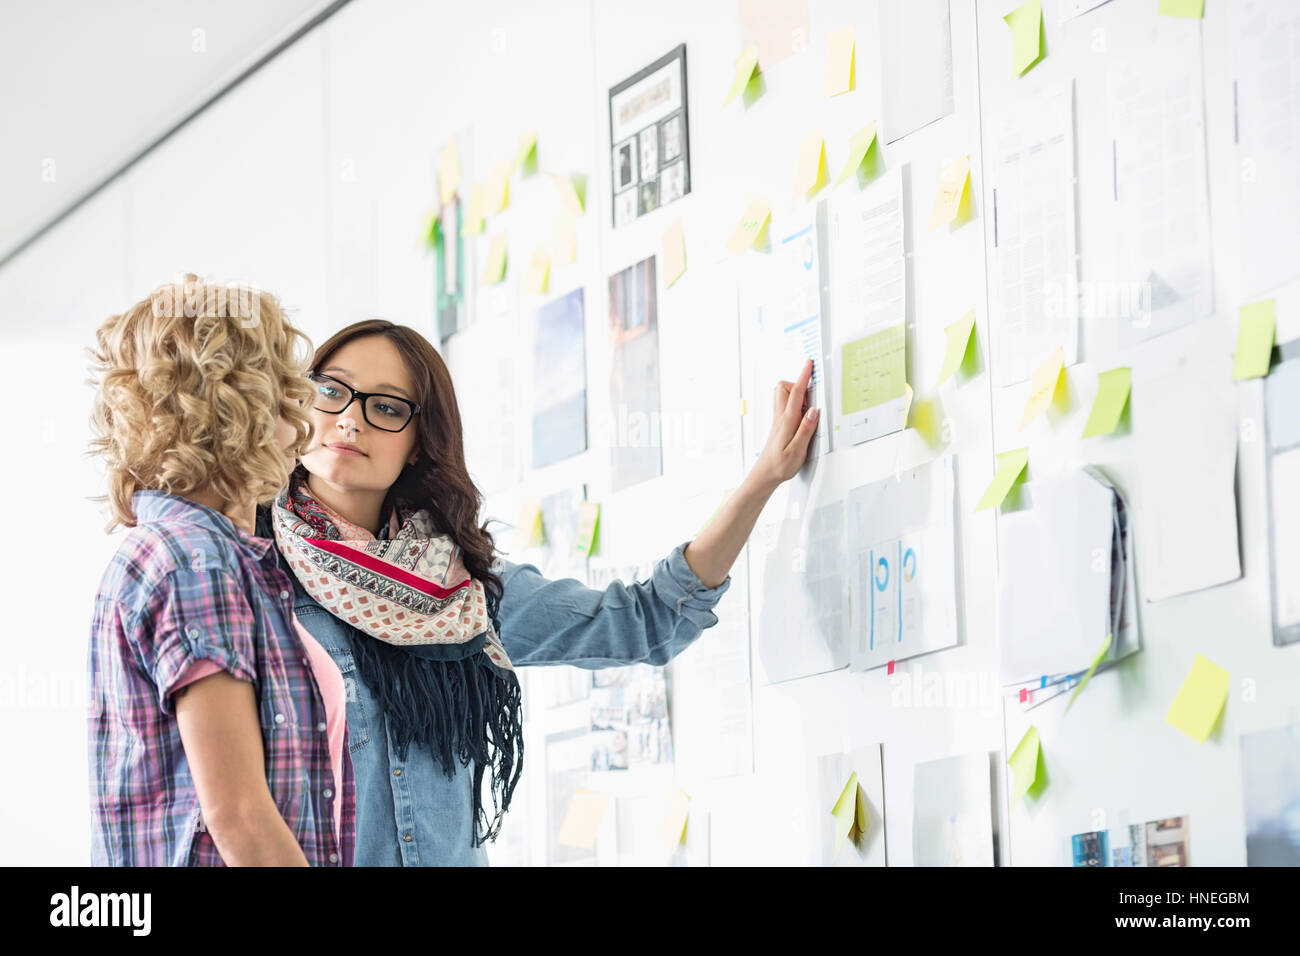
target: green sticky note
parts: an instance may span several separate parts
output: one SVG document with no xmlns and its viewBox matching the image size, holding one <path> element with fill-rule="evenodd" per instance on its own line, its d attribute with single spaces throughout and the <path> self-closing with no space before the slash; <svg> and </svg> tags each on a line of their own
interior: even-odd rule
<svg viewBox="0 0 1300 956">
<path fill-rule="evenodd" d="M 905 326 L 901 324 L 844 344 L 841 349 L 842 375 L 841 414 L 850 414 L 904 396 L 906 383 L 905 362 Z"/>
<path fill-rule="evenodd" d="M 758 46 L 751 46 L 743 52 L 735 62 L 735 70 L 732 83 L 723 105 L 726 106 L 744 91 L 753 77 L 758 73 Z"/>
<path fill-rule="evenodd" d="M 592 554 L 597 533 L 600 510 L 599 503 L 584 501 L 580 507 L 577 531 L 572 552 L 572 557 L 587 557 Z"/>
<path fill-rule="evenodd" d="M 1098 377 L 1098 390 L 1088 419 L 1082 437 L 1113 433 L 1117 425 L 1129 396 L 1131 384 L 1130 367 L 1120 367 L 1101 373 Z"/>
<path fill-rule="evenodd" d="M 872 122 L 850 138 L 849 154 L 845 164 L 835 182 L 836 187 L 855 174 L 875 145 L 877 140 L 876 123 Z"/>
<path fill-rule="evenodd" d="M 1014 779 L 1013 788 L 1013 807 L 1018 804 L 1021 798 L 1038 785 L 1042 766 L 1042 754 L 1040 738 L 1036 726 L 1031 725 L 1007 762 L 1013 770 Z"/>
<path fill-rule="evenodd" d="M 1240 321 L 1239 332 L 1234 359 L 1233 381 L 1262 377 L 1268 374 L 1275 333 L 1275 299 L 1269 299 L 1239 307 Z"/>
<path fill-rule="evenodd" d="M 1000 505 L 1013 485 L 1027 466 L 1028 448 L 1023 448 L 1001 453 L 996 456 L 998 467 L 994 477 L 976 506 L 976 511 Z"/>
<path fill-rule="evenodd" d="M 951 377 L 963 362 L 972 340 L 976 317 L 973 308 L 955 322 L 946 327 L 947 347 L 937 384 L 941 383 Z"/>
<path fill-rule="evenodd" d="M 440 240 L 440 225 L 438 212 L 434 211 L 429 213 L 426 217 L 422 231 L 426 245 L 430 248 L 436 248 Z"/>
<path fill-rule="evenodd" d="M 1229 673 L 1198 653 L 1191 669 L 1165 717 L 1166 723 L 1180 730 L 1200 743 L 1204 743 L 1222 713 L 1227 698 L 1229 686 Z"/>
<path fill-rule="evenodd" d="M 856 796 L 858 787 L 856 771 L 851 774 L 831 812 L 835 820 L 835 838 L 833 859 L 837 857 L 844 843 L 850 832 L 854 827 L 858 801 Z"/>
<path fill-rule="evenodd" d="M 1204 0 L 1160 0 L 1158 15 L 1199 19 L 1203 19 L 1204 5 Z"/>
<path fill-rule="evenodd" d="M 1109 633 L 1092 660 L 1089 668 L 1079 685 L 1075 689 L 1067 703 L 1065 710 L 1067 711 L 1088 683 L 1102 660 L 1104 659 L 1110 648 L 1113 636 Z"/>
<path fill-rule="evenodd" d="M 1041 0 L 1028 0 L 1003 18 L 1011 29 L 1013 45 L 1013 75 L 1021 75 L 1042 57 L 1042 34 L 1043 30 Z"/>
<path fill-rule="evenodd" d="M 538 132 L 534 130 L 526 133 L 521 136 L 518 150 L 513 165 L 513 172 L 523 171 L 524 175 L 531 175 L 537 171 L 537 144 Z"/>
</svg>

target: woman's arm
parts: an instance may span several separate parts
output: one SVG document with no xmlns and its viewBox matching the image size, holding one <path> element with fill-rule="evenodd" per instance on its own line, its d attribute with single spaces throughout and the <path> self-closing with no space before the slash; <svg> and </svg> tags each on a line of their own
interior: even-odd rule
<svg viewBox="0 0 1300 956">
<path fill-rule="evenodd" d="M 752 531 L 764 505 L 778 486 L 796 474 L 805 462 L 808 446 L 818 423 L 818 410 L 812 407 L 804 415 L 802 405 L 812 370 L 812 360 L 807 360 L 796 382 L 780 381 L 775 388 L 773 424 L 768 440 L 757 461 L 740 485 L 696 539 L 687 546 L 685 556 L 692 570 L 706 586 L 713 587 L 724 580 Z"/>
<path fill-rule="evenodd" d="M 206 826 L 223 860 L 230 866 L 308 866 L 306 857 L 275 804 L 267 784 L 260 725 L 252 684 L 223 671 L 201 678 L 178 691 L 173 698 L 180 734 Z"/>
</svg>

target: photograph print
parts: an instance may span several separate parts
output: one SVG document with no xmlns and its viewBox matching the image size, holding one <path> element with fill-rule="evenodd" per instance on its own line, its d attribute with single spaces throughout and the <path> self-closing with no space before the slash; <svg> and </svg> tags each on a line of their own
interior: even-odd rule
<svg viewBox="0 0 1300 956">
<path fill-rule="evenodd" d="M 614 227 L 624 225 L 688 193 L 690 188 L 685 45 L 683 44 L 611 89 L 609 94 L 612 212 Z"/>
</svg>

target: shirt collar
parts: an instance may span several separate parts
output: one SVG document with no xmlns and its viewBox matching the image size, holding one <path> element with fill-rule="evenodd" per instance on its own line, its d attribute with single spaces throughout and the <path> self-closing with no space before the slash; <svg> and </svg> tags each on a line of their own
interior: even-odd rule
<svg viewBox="0 0 1300 956">
<path fill-rule="evenodd" d="M 256 559 L 263 559 L 272 549 L 273 541 L 249 533 L 240 528 L 227 516 L 205 505 L 184 497 L 156 489 L 141 489 L 133 494 L 133 505 L 139 525 L 164 520 L 189 522 L 232 540 L 238 546 Z"/>
</svg>

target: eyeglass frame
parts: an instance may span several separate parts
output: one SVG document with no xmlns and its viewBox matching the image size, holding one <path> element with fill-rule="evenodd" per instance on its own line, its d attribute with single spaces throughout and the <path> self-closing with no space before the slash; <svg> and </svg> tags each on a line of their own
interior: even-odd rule
<svg viewBox="0 0 1300 956">
<path fill-rule="evenodd" d="M 313 404 L 313 408 L 327 414 L 341 415 L 345 411 L 355 402 L 360 400 L 363 419 L 372 427 L 390 433 L 399 433 L 404 430 L 421 410 L 421 405 L 403 396 L 386 393 L 373 393 L 359 391 L 346 383 L 331 376 L 314 371 L 308 372 L 307 378 L 315 383 L 316 378 L 324 378 L 351 393 L 348 401 L 339 411 L 329 411 L 318 407 Z M 366 401 L 371 397 L 395 399 L 412 407 L 412 411 L 406 422 L 399 429 L 389 429 L 375 424 L 369 419 L 366 409 Z"/>
</svg>

